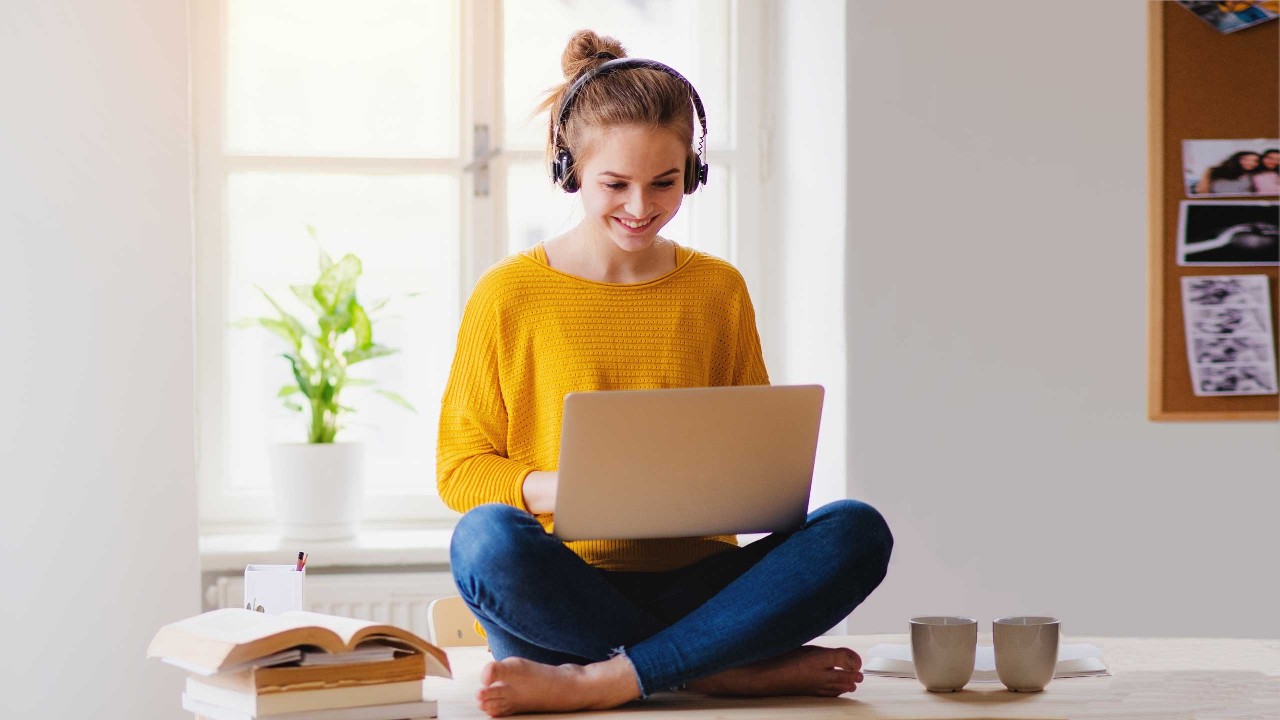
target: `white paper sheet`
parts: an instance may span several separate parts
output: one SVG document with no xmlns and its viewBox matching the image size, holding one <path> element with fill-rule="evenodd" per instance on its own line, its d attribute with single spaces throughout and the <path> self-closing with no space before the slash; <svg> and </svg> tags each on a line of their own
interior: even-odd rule
<svg viewBox="0 0 1280 720">
<path fill-rule="evenodd" d="M 1111 675 L 1102 659 L 1102 650 L 1094 644 L 1064 644 L 1059 647 L 1058 664 L 1055 670 L 1054 678 L 1100 676 Z M 915 678 L 910 645 L 881 644 L 872 647 L 867 653 L 863 668 L 864 674 L 896 677 Z M 999 682 L 995 667 L 994 646 L 980 645 L 976 650 L 974 675 L 970 682 Z"/>
</svg>

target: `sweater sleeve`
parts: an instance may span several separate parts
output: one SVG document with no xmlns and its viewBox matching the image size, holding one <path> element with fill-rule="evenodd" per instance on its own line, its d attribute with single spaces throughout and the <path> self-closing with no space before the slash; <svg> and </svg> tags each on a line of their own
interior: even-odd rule
<svg viewBox="0 0 1280 720">
<path fill-rule="evenodd" d="M 438 433 L 437 460 L 437 486 L 440 497 L 448 507 L 463 513 L 481 504 L 502 503 L 527 511 L 523 498 L 523 481 L 534 468 L 507 458 L 508 417 L 502 396 L 498 368 L 498 327 L 495 308 L 482 281 L 468 303 L 460 328 L 455 356 L 442 402 Z"/>
<path fill-rule="evenodd" d="M 734 364 L 733 385 L 768 385 L 770 382 L 764 360 L 753 307 L 744 281 L 741 290 L 741 298 L 738 322 L 736 355 Z"/>
</svg>

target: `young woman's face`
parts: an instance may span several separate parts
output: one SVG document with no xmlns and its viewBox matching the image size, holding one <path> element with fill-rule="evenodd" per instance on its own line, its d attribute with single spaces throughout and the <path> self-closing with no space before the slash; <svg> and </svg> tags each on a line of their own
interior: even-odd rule
<svg viewBox="0 0 1280 720">
<path fill-rule="evenodd" d="M 1240 157 L 1239 162 L 1242 168 L 1247 171 L 1257 168 L 1259 163 L 1259 156 L 1255 154 L 1245 154 Z"/>
<path fill-rule="evenodd" d="M 1261 163 L 1266 169 L 1273 170 L 1280 169 L 1280 152 L 1268 152 L 1262 156 Z"/>
<path fill-rule="evenodd" d="M 672 219 L 681 205 L 686 148 L 672 131 L 626 126 L 599 130 L 591 137 L 590 150 L 579 166 L 580 190 L 585 212 L 584 223 L 596 238 L 607 238 L 620 249 L 630 252 L 645 250 L 652 246 L 660 229 Z"/>
</svg>

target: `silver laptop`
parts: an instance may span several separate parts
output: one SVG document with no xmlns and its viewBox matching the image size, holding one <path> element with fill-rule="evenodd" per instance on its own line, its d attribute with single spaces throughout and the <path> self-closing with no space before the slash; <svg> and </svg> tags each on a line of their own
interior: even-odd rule
<svg viewBox="0 0 1280 720">
<path fill-rule="evenodd" d="M 823 397 L 821 385 L 755 386 L 569 393 L 565 399 L 553 534 L 563 540 L 670 538 L 790 530 L 803 523 L 807 512 Z"/>
</svg>

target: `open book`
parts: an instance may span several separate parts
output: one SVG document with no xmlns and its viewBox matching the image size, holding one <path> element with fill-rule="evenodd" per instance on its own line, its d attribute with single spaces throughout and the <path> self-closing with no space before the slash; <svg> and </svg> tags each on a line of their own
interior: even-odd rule
<svg viewBox="0 0 1280 720">
<path fill-rule="evenodd" d="M 303 611 L 293 611 L 271 616 L 245 609 L 231 608 L 212 611 L 166 625 L 157 632 L 147 649 L 147 657 L 158 657 L 202 675 L 207 675 L 252 666 L 257 660 L 292 650 L 317 648 L 330 653 L 344 653 L 369 647 L 388 647 L 423 656 L 427 674 L 449 678 L 451 674 L 447 657 L 443 651 L 411 632 L 391 625 Z"/>
<path fill-rule="evenodd" d="M 1064 644 L 1059 647 L 1058 660 L 1053 678 L 1101 676 L 1110 675 L 1106 665 L 1101 661 L 1102 651 L 1097 646 L 1088 644 Z M 872 647 L 867 653 L 862 670 L 866 675 L 912 678 L 916 677 L 910 645 L 881 644 Z M 1000 682 L 997 674 L 993 647 L 980 645 L 976 648 L 975 667 L 971 682 Z"/>
</svg>

